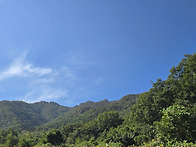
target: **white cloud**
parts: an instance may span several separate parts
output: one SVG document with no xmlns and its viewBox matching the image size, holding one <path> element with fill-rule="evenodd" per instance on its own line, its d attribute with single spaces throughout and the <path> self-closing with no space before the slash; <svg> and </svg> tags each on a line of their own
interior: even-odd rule
<svg viewBox="0 0 196 147">
<path fill-rule="evenodd" d="M 39 86 L 41 87 L 37 87 L 33 89 L 24 96 L 23 101 L 30 102 L 30 103 L 40 101 L 51 101 L 51 100 L 53 101 L 63 97 L 67 97 L 68 95 L 66 90 L 59 88 L 54 88 L 46 86 Z"/>
<path fill-rule="evenodd" d="M 14 76 L 26 77 L 35 75 L 37 76 L 41 76 L 49 74 L 52 72 L 52 69 L 48 68 L 35 67 L 31 64 L 29 63 L 24 59 L 26 59 L 27 51 L 25 51 L 22 55 L 17 58 L 10 64 L 8 68 L 3 71 L 0 72 L 0 80 L 3 80 L 7 78 L 16 77 Z"/>
<path fill-rule="evenodd" d="M 58 78 L 56 82 L 55 80 L 59 74 L 55 74 L 57 73 L 61 74 L 57 71 L 54 71 L 50 68 L 37 67 L 30 63 L 26 60 L 27 55 L 27 51 L 24 51 L 20 56 L 15 58 L 8 67 L 8 68 L 0 72 L 0 80 L 2 81 L 6 79 L 17 77 L 21 77 L 26 79 L 17 84 L 19 88 L 20 87 L 24 87 L 25 88 L 21 88 L 25 91 L 21 91 L 21 93 L 20 100 L 22 99 L 23 100 L 27 102 L 46 101 L 58 99 L 58 98 L 67 96 L 67 91 L 62 88 L 59 87 L 55 84 L 58 82 Z M 65 75 L 67 72 L 67 77 L 72 77 L 73 79 L 73 76 L 70 70 L 69 72 L 66 68 Z"/>
<path fill-rule="evenodd" d="M 72 69 L 71 69 L 66 66 L 63 67 L 58 70 L 52 70 L 52 68 L 46 68 L 34 66 L 32 63 L 28 62 L 26 58 L 27 56 L 27 51 L 24 51 L 20 56 L 15 58 L 8 66 L 8 68 L 0 72 L 0 80 L 2 81 L 6 79 L 17 77 L 21 77 L 26 80 L 24 80 L 17 84 L 19 88 L 20 87 L 24 87 L 25 88 L 21 88 L 25 91 L 21 91 L 21 96 L 18 96 L 18 99 L 22 100 L 26 102 L 48 101 L 54 101 L 58 99 L 67 97 L 68 95 L 68 87 L 64 87 L 62 86 L 62 82 L 68 84 L 66 85 L 71 85 L 72 81 L 76 79 L 75 75 L 73 73 Z M 21 83 L 24 81 L 23 86 Z"/>
<path fill-rule="evenodd" d="M 41 84 L 42 83 L 43 84 L 50 83 L 54 82 L 54 79 L 51 77 L 47 78 L 39 78 L 34 80 L 33 83 L 33 84 L 38 83 L 36 84 Z"/>
<path fill-rule="evenodd" d="M 9 64 L 5 70 L 0 71 L 0 82 L 4 82 L 8 85 L 6 88 L 4 93 L 8 93 L 7 95 L 9 98 L 10 93 L 16 93 L 20 95 L 16 95 L 17 100 L 22 100 L 26 102 L 51 101 L 60 101 L 67 105 L 73 105 L 81 102 L 81 99 L 77 99 L 80 97 L 84 98 L 95 93 L 93 90 L 88 89 L 101 84 L 103 80 L 101 77 L 93 79 L 91 77 L 87 77 L 85 73 L 94 63 L 90 61 L 91 57 L 84 57 L 87 55 L 82 52 L 82 54 L 70 55 L 66 61 L 66 65 L 61 65 L 63 66 L 56 69 L 52 68 L 46 68 L 34 65 L 34 64 L 27 61 L 27 51 L 24 51 L 21 55 L 17 57 Z M 4 80 L 12 78 L 13 80 Z M 10 90 L 10 85 L 13 85 Z M 20 77 L 20 79 L 15 78 L 16 77 Z M 1 84 L 0 87 L 1 89 Z"/>
</svg>

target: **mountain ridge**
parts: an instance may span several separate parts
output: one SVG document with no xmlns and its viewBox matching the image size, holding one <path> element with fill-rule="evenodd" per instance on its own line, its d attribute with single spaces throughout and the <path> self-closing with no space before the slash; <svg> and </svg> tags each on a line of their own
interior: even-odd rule
<svg viewBox="0 0 196 147">
<path fill-rule="evenodd" d="M 105 99 L 101 101 L 97 102 L 89 101 L 82 103 L 73 107 L 69 107 L 61 105 L 55 102 L 50 102 L 42 101 L 33 103 L 29 103 L 21 101 L 12 101 L 4 100 L 0 101 L 0 130 L 5 129 L 12 128 L 18 130 L 29 130 L 34 129 L 38 127 L 40 129 L 57 128 L 59 126 L 72 123 L 79 122 L 86 122 L 93 119 L 99 115 L 97 114 L 99 114 L 105 111 L 113 110 L 120 111 L 116 109 L 124 109 L 123 106 L 128 104 L 122 104 L 125 103 L 121 100 L 125 99 L 125 97 L 129 97 L 130 103 L 135 103 L 137 95 L 130 95 L 132 94 L 125 96 L 122 98 L 116 101 L 109 101 Z M 120 106 L 115 106 L 115 105 L 119 105 Z"/>
</svg>

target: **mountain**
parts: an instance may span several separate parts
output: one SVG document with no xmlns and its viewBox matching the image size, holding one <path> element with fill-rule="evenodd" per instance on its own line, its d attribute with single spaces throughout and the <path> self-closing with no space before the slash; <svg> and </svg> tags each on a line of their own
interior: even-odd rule
<svg viewBox="0 0 196 147">
<path fill-rule="evenodd" d="M 42 124 L 46 122 L 46 121 L 42 116 L 35 112 L 35 111 L 29 104 L 19 101 L 12 101 L 14 102 L 6 101 L 1 101 L 0 104 L 0 129 L 5 129 L 10 128 L 19 129 L 19 128 L 23 129 L 32 128 L 32 126 L 37 126 Z"/>
<path fill-rule="evenodd" d="M 109 101 L 105 99 L 101 101 L 97 102 L 87 101 L 89 102 L 81 103 L 81 104 L 74 107 L 69 111 L 63 115 L 62 115 L 43 125 L 38 128 L 40 129 L 44 129 L 57 128 L 64 125 L 76 123 L 85 123 L 90 121 L 94 119 L 100 114 L 106 111 L 112 111 L 110 110 L 117 111 L 118 111 L 121 116 L 122 117 L 127 114 L 129 114 L 126 112 L 129 112 L 132 105 L 136 103 L 136 101 L 139 96 L 138 94 L 131 94 L 125 96 L 119 100 L 117 101 Z"/>
<path fill-rule="evenodd" d="M 20 101 L 0 101 L 0 130 L 5 129 L 12 128 L 18 130 L 29 130 L 38 127 L 38 129 L 43 129 L 47 130 L 53 128 L 57 128 L 64 125 L 73 123 L 86 122 L 92 120 L 105 111 L 115 110 L 119 112 L 123 116 L 136 101 L 138 95 L 128 95 L 117 101 L 112 101 L 104 100 L 97 102 L 88 101 L 74 107 L 68 107 L 62 106 L 54 102 L 38 102 L 31 104 Z"/>
<path fill-rule="evenodd" d="M 38 102 L 31 104 L 31 106 L 36 112 L 37 113 L 43 117 L 47 122 L 58 117 L 64 113 L 68 112 L 68 111 L 72 109 L 69 107 L 62 106 L 54 102 L 48 102 L 40 101 L 42 102 Z"/>
<path fill-rule="evenodd" d="M 33 129 L 34 127 L 39 126 L 59 116 L 63 113 L 67 112 L 70 108 L 58 105 L 57 103 L 51 102 L 50 103 L 46 102 L 40 102 L 32 104 L 30 104 L 20 101 L 1 101 L 0 104 L 0 129 L 15 128 L 13 129 L 21 130 L 28 129 Z"/>
</svg>

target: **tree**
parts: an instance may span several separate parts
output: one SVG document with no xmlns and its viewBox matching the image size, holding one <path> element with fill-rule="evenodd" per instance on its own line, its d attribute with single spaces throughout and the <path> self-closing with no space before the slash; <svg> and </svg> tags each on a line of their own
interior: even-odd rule
<svg viewBox="0 0 196 147">
<path fill-rule="evenodd" d="M 7 131 L 9 132 L 6 137 L 6 141 L 5 145 L 8 147 L 12 147 L 17 145 L 18 141 L 18 133 L 11 129 Z"/>
<path fill-rule="evenodd" d="M 175 91 L 175 98 L 179 99 L 183 99 L 188 101 L 192 103 L 195 103 L 196 101 L 196 54 L 192 54 L 194 55 L 185 55 L 185 57 L 177 66 L 172 68 L 170 71 L 171 73 L 168 78 L 171 82 L 172 80 L 173 88 Z"/>
<path fill-rule="evenodd" d="M 135 139 L 142 140 L 142 138 L 146 138 L 153 139 L 156 132 L 153 125 L 155 121 L 160 123 L 157 124 L 158 130 L 162 128 L 162 132 L 159 134 L 164 134 L 164 125 L 168 126 L 162 122 L 166 121 L 164 114 L 168 111 L 172 111 L 175 109 L 180 111 L 180 109 L 177 109 L 176 106 L 182 106 L 191 110 L 195 109 L 196 97 L 196 54 L 191 55 L 185 55 L 185 57 L 175 68 L 175 66 L 170 70 L 170 74 L 167 80 L 163 81 L 160 79 L 157 80 L 157 82 L 153 83 L 153 87 L 149 91 L 144 93 L 140 95 L 138 100 L 136 104 L 132 108 L 127 122 L 128 122 L 137 135 L 136 135 Z M 195 126 L 196 122 L 192 121 L 187 124 L 183 127 L 183 120 L 177 125 L 181 127 L 175 127 L 174 132 L 174 134 L 180 133 L 179 131 L 182 127 L 187 130 L 189 130 L 186 125 L 190 125 L 193 129 L 191 130 L 195 130 L 194 126 Z M 181 139 L 185 138 L 191 140 L 189 139 L 194 137 L 196 133 L 188 132 L 189 136 L 176 136 Z M 177 122 L 169 123 L 171 121 L 167 120 L 168 121 L 168 125 L 172 125 L 174 127 Z M 171 116 L 167 118 L 172 120 L 176 116 L 172 114 Z M 179 113 L 179 121 L 185 117 L 184 114 L 182 117 Z M 142 128 L 150 128 L 146 131 L 140 127 L 143 126 Z M 190 117 L 195 118 L 192 113 L 191 113 Z M 175 128 L 179 130 L 176 132 Z M 175 135 L 171 137 L 173 139 Z M 162 112 L 163 108 L 165 111 Z M 163 123 L 163 126 L 160 124 Z M 193 140 L 195 139 L 190 139 Z M 169 132 L 169 128 L 168 129 Z"/>
<path fill-rule="evenodd" d="M 112 127 L 116 127 L 121 124 L 122 124 L 123 121 L 119 116 L 118 112 L 112 111 L 108 111 L 110 112 L 105 112 L 99 115 L 97 119 L 98 124 L 98 128 L 101 130 L 107 130 L 107 131 Z"/>
<path fill-rule="evenodd" d="M 51 131 L 46 135 L 47 142 L 46 140 L 47 143 L 51 143 L 53 145 L 61 145 L 59 144 L 63 143 L 63 137 L 60 131 L 55 129 Z"/>
<path fill-rule="evenodd" d="M 112 129 L 108 132 L 106 137 L 105 140 L 106 143 L 112 142 L 116 143 L 120 143 L 124 145 L 125 146 L 131 145 L 135 143 L 134 139 L 133 139 L 135 136 L 136 135 L 132 132 L 134 131 L 127 126 L 121 125 L 116 128 Z"/>
<path fill-rule="evenodd" d="M 160 121 L 154 123 L 156 126 L 158 131 L 161 138 L 162 140 L 167 142 L 172 140 L 179 141 L 187 140 L 190 141 L 195 141 L 193 140 L 192 140 L 195 132 L 196 130 L 193 130 L 194 124 L 191 123 L 194 121 L 192 118 L 190 109 L 182 105 L 173 105 L 162 111 L 163 113 L 163 115 Z"/>
</svg>

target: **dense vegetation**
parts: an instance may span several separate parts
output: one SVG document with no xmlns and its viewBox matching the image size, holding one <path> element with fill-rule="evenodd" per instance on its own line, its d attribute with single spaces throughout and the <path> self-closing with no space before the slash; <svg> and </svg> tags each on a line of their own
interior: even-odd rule
<svg viewBox="0 0 196 147">
<path fill-rule="evenodd" d="M 163 81 L 159 79 L 154 83 L 152 88 L 147 92 L 137 95 L 128 95 L 117 101 L 110 102 L 106 100 L 97 103 L 91 102 L 87 102 L 73 108 L 59 109 L 53 110 L 55 109 L 44 110 L 40 106 L 39 108 L 43 110 L 36 111 L 34 107 L 32 111 L 27 111 L 28 113 L 35 114 L 32 112 L 42 112 L 36 117 L 32 117 L 29 119 L 38 123 L 34 126 L 34 130 L 29 131 L 27 127 L 22 130 L 15 131 L 12 129 L 8 129 L 0 131 L 0 146 L 18 146 L 22 147 L 39 146 L 115 146 L 141 146 L 145 147 L 156 146 L 168 146 L 189 147 L 196 146 L 196 63 L 196 54 L 192 55 L 185 55 L 185 58 L 175 67 L 171 69 L 167 80 Z M 11 115 L 16 114 L 15 109 L 13 113 L 10 112 L 4 116 L 1 113 L 1 118 L 7 118 Z M 1 112 L 6 113 L 7 108 L 4 105 Z M 14 119 L 18 124 L 22 124 L 18 121 L 23 119 Z M 12 128 L 14 123 L 11 123 L 10 127 Z M 42 123 L 41 118 L 45 118 Z"/>
<path fill-rule="evenodd" d="M 58 117 L 63 113 L 64 113 L 68 112 L 71 108 L 66 107 L 58 105 L 57 103 L 51 102 L 50 103 L 46 102 L 41 102 L 32 104 L 28 104 L 24 102 L 20 101 L 11 101 L 13 102 L 7 101 L 1 101 L 0 104 L 0 129 L 5 129 L 10 128 L 14 129 L 18 131 L 24 130 L 28 130 L 32 129 L 37 126 L 39 126 Z"/>
</svg>

